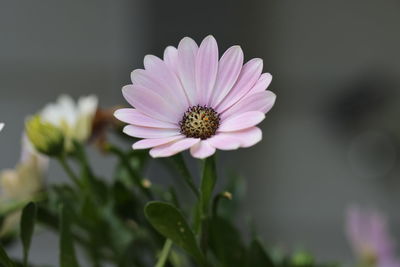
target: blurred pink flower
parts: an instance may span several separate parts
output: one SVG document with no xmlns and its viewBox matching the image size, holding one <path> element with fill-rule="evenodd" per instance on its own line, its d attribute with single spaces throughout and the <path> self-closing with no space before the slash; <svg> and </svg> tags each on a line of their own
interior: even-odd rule
<svg viewBox="0 0 400 267">
<path fill-rule="evenodd" d="M 346 224 L 347 235 L 353 250 L 361 264 L 359 266 L 372 267 L 400 267 L 400 262 L 395 254 L 395 245 L 389 233 L 386 218 L 377 212 L 375 211 L 369 211 L 363 212 L 357 207 L 353 207 L 348 210 L 347 217 L 347 226 Z"/>
<path fill-rule="evenodd" d="M 262 140 L 262 131 L 256 127 L 265 117 L 265 113 L 271 109 L 275 101 L 275 94 L 266 90 L 271 81 L 272 77 L 269 73 L 262 73 L 263 61 L 257 58 L 252 59 L 243 65 L 244 55 L 240 46 L 232 46 L 219 58 L 218 45 L 213 36 L 207 36 L 199 46 L 190 38 L 186 37 L 181 40 L 177 48 L 170 46 L 165 49 L 163 60 L 153 55 L 147 55 L 144 59 L 144 69 L 134 70 L 131 75 L 132 84 L 124 87 L 122 91 L 125 98 L 134 108 L 120 109 L 115 112 L 115 117 L 124 122 L 131 124 L 124 128 L 124 132 L 131 136 L 144 139 L 133 144 L 133 149 L 146 149 L 151 148 L 150 153 L 151 157 L 168 157 L 189 148 L 193 157 L 200 158 L 205 158 L 215 153 L 216 149 L 229 150 L 251 146 Z"/>
</svg>

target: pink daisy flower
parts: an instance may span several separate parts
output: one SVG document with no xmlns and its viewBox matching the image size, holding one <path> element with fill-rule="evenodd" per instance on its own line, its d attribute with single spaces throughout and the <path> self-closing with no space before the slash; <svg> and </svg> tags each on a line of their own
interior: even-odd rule
<svg viewBox="0 0 400 267">
<path fill-rule="evenodd" d="M 347 236 L 361 266 L 392 267 L 400 267 L 400 262 L 395 253 L 395 244 L 390 235 L 388 228 L 386 217 L 375 211 L 362 211 L 357 207 L 353 207 L 348 210 L 346 224 Z"/>
<path fill-rule="evenodd" d="M 249 147 L 262 140 L 262 131 L 256 127 L 265 117 L 265 113 L 271 109 L 276 99 L 275 93 L 266 90 L 271 81 L 272 77 L 269 73 L 262 73 L 263 61 L 257 58 L 252 59 L 243 65 L 244 55 L 240 46 L 232 46 L 219 58 L 218 45 L 213 36 L 207 36 L 199 46 L 190 38 L 186 37 L 181 40 L 177 48 L 170 46 L 165 49 L 163 60 L 153 55 L 147 55 L 144 59 L 144 69 L 134 70 L 131 75 L 132 84 L 124 86 L 122 90 L 124 97 L 133 108 L 120 109 L 115 112 L 115 117 L 129 125 L 124 128 L 124 132 L 131 136 L 143 139 L 133 144 L 133 149 L 150 149 L 151 157 L 168 157 L 190 148 L 191 155 L 196 158 L 205 158 L 215 153 L 216 149 L 225 150 L 232 150 L 242 147 Z"/>
</svg>

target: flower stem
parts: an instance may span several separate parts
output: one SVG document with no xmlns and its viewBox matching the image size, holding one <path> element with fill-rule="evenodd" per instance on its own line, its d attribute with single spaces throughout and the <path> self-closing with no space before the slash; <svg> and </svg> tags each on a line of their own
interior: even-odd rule
<svg viewBox="0 0 400 267">
<path fill-rule="evenodd" d="M 172 157 L 172 161 L 180 174 L 184 179 L 185 182 L 189 187 L 198 199 L 200 197 L 200 193 L 199 191 L 194 183 L 192 176 L 190 173 L 189 169 L 187 167 L 183 157 L 181 153 Z"/>
<path fill-rule="evenodd" d="M 214 189 L 217 179 L 217 174 L 216 167 L 215 158 L 216 157 L 212 156 L 204 160 L 203 171 L 201 184 L 200 197 L 196 209 L 197 214 L 195 218 L 195 232 L 199 234 L 201 238 L 201 246 L 205 255 L 209 246 L 207 246 L 208 241 L 209 229 L 209 224 L 208 220 L 210 215 L 210 204 Z"/>
<path fill-rule="evenodd" d="M 62 155 L 58 157 L 58 161 L 59 161 L 62 167 L 63 167 L 67 174 L 70 178 L 77 186 L 81 188 L 82 186 L 82 185 L 80 181 L 72 169 L 69 165 L 64 154 L 62 154 Z"/>
<path fill-rule="evenodd" d="M 155 266 L 156 267 L 164 267 L 165 264 L 168 258 L 173 242 L 169 239 L 167 239 L 163 247 L 160 257 Z"/>
</svg>

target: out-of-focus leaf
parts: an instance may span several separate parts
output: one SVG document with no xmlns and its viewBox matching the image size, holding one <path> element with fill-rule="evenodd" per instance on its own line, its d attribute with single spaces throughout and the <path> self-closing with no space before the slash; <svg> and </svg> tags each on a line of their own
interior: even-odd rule
<svg viewBox="0 0 400 267">
<path fill-rule="evenodd" d="M 247 253 L 246 266 L 247 267 L 273 267 L 275 266 L 272 260 L 265 250 L 263 246 L 259 240 L 255 239 L 256 240 L 253 240 Z"/>
<path fill-rule="evenodd" d="M 125 219 L 132 219 L 136 220 L 138 211 L 136 207 L 140 206 L 139 205 L 139 200 L 135 196 L 135 195 L 132 191 L 127 189 L 123 182 L 117 180 L 112 187 L 112 195 L 114 208 L 116 213 L 120 216 Z M 139 213 L 142 213 L 141 209 Z"/>
<path fill-rule="evenodd" d="M 203 255 L 199 248 L 194 235 L 187 222 L 179 210 L 172 205 L 168 203 L 158 202 L 151 202 L 146 205 L 145 209 L 145 213 L 148 220 L 157 231 L 161 234 L 167 238 L 171 239 L 176 245 L 182 248 L 190 255 L 201 265 L 205 265 L 205 260 Z"/>
<path fill-rule="evenodd" d="M 232 197 L 232 200 L 228 201 L 221 201 L 218 210 L 220 216 L 229 219 L 227 220 L 232 220 L 236 215 L 239 206 L 242 201 L 241 201 L 244 197 L 246 189 L 246 180 L 242 177 L 236 174 L 231 174 L 230 176 L 228 185 L 225 190 L 231 193 Z"/>
<path fill-rule="evenodd" d="M 315 260 L 313 255 L 308 252 L 304 251 L 299 251 L 295 252 L 291 259 L 291 262 L 293 266 L 300 267 L 310 267 L 315 266 Z"/>
<path fill-rule="evenodd" d="M 66 208 L 62 205 L 60 208 L 60 267 L 79 267 L 79 265 L 76 256 L 73 242 L 73 238 L 71 232 L 71 223 L 69 214 Z"/>
<path fill-rule="evenodd" d="M 35 203 L 31 202 L 27 205 L 26 205 L 22 212 L 20 227 L 20 234 L 23 246 L 23 258 L 24 266 L 28 266 L 28 256 L 32 237 L 34 229 L 34 226 L 36 218 L 36 207 Z"/>
<path fill-rule="evenodd" d="M 14 267 L 16 266 L 12 260 L 11 260 L 2 246 L 0 244 L 0 265 L 6 267 Z"/>
<path fill-rule="evenodd" d="M 227 267 L 238 266 L 245 266 L 245 257 L 246 259 L 245 247 L 242 241 L 239 233 L 235 227 L 228 221 L 220 217 L 215 217 L 209 221 L 209 241 L 210 247 L 213 253 L 218 260 L 221 266 Z"/>
</svg>

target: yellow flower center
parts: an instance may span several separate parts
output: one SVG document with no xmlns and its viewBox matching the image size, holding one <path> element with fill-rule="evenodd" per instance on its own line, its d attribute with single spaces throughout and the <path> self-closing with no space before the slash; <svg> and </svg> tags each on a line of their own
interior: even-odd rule
<svg viewBox="0 0 400 267">
<path fill-rule="evenodd" d="M 180 125 L 181 133 L 188 137 L 206 139 L 216 134 L 216 132 L 220 124 L 220 117 L 218 113 L 213 109 L 209 107 L 197 105 L 189 108 L 184 114 L 182 119 L 179 123 Z"/>
</svg>

